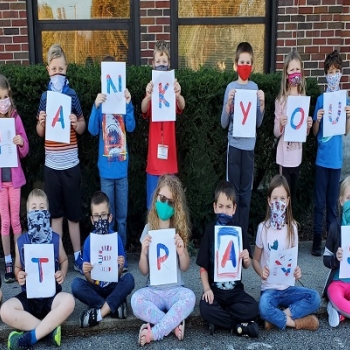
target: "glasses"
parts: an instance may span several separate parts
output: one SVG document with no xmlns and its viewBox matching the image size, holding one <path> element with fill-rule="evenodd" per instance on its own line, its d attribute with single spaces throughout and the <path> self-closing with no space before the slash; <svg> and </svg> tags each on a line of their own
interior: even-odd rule
<svg viewBox="0 0 350 350">
<path fill-rule="evenodd" d="M 92 215 L 94 221 L 98 221 L 100 219 L 105 220 L 109 218 L 110 213 L 104 213 L 100 215 L 96 214 Z"/>
<path fill-rule="evenodd" d="M 158 195 L 159 199 L 162 203 L 168 203 L 169 206 L 173 207 L 174 205 L 174 204 L 173 200 L 170 199 L 163 195 L 159 193 Z"/>
</svg>

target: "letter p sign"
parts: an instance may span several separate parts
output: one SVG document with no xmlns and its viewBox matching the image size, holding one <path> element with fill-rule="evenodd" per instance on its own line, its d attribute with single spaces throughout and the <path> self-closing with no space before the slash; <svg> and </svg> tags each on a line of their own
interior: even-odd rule
<svg viewBox="0 0 350 350">
<path fill-rule="evenodd" d="M 161 268 L 161 264 L 168 258 L 169 254 L 169 250 L 164 244 L 160 243 L 158 243 L 157 246 L 157 269 L 160 270 Z M 161 249 L 165 251 L 165 254 L 162 256 L 160 256 L 161 252 Z"/>
</svg>

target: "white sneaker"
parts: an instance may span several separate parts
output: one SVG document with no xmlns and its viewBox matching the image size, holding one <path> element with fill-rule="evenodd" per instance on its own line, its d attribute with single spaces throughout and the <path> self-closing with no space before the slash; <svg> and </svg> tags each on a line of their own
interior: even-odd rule
<svg viewBox="0 0 350 350">
<path fill-rule="evenodd" d="M 327 307 L 328 319 L 328 321 L 330 326 L 332 327 L 336 327 L 339 325 L 340 321 L 339 313 L 337 311 L 333 306 L 329 300 Z"/>
</svg>

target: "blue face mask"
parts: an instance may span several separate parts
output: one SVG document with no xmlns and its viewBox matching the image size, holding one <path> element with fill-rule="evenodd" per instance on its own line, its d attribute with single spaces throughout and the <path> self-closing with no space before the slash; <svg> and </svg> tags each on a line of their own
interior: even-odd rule
<svg viewBox="0 0 350 350">
<path fill-rule="evenodd" d="M 218 213 L 220 214 L 216 214 L 216 224 L 219 225 L 228 226 L 233 226 L 234 224 L 234 216 L 232 216 L 222 213 Z"/>
<path fill-rule="evenodd" d="M 350 225 L 350 200 L 348 201 L 346 201 L 343 206 L 342 220 L 342 224 L 343 226 Z"/>
<path fill-rule="evenodd" d="M 156 201 L 155 206 L 158 216 L 162 221 L 166 221 L 170 219 L 174 214 L 174 208 L 170 206 L 167 202 Z"/>
<path fill-rule="evenodd" d="M 57 74 L 50 77 L 50 86 L 52 91 L 61 93 L 65 85 L 66 81 L 66 76 L 67 75 Z"/>
<path fill-rule="evenodd" d="M 155 66 L 154 69 L 158 71 L 167 71 L 169 70 L 169 66 L 163 65 L 158 65 L 160 66 Z"/>
<path fill-rule="evenodd" d="M 27 213 L 28 230 L 28 234 L 32 244 L 36 244 L 51 243 L 52 237 L 52 230 L 50 224 L 50 213 L 46 210 L 33 210 Z"/>
</svg>

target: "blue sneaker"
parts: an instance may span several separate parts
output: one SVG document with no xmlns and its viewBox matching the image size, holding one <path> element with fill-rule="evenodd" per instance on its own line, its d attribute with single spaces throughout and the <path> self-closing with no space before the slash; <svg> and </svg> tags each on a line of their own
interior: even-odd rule
<svg viewBox="0 0 350 350">
<path fill-rule="evenodd" d="M 74 266 L 74 270 L 78 271 L 79 272 L 83 275 L 84 275 L 82 268 L 83 264 L 83 261 L 81 253 L 79 253 L 79 255 L 77 259 L 75 261 Z"/>
<path fill-rule="evenodd" d="M 31 337 L 30 332 L 25 332 L 27 333 L 21 332 L 13 331 L 9 334 L 8 341 L 8 349 L 11 350 L 19 350 L 23 349 L 24 350 L 33 349 L 33 347 L 31 343 Z"/>
</svg>

